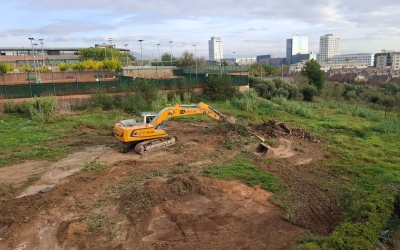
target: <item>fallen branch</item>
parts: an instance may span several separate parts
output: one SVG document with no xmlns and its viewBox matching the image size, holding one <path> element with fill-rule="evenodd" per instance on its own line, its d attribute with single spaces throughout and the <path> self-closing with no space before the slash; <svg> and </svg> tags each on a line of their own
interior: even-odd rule
<svg viewBox="0 0 400 250">
<path fill-rule="evenodd" d="M 189 123 L 193 126 L 198 127 L 209 128 L 209 126 L 198 125 L 191 123 Z"/>
</svg>

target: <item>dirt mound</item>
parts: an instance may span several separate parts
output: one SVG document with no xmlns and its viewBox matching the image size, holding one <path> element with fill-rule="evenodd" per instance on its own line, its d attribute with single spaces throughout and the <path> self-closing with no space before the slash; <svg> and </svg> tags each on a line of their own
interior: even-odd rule
<svg viewBox="0 0 400 250">
<path fill-rule="evenodd" d="M 271 119 L 258 124 L 250 124 L 251 129 L 257 134 L 265 137 L 266 136 L 273 138 L 279 138 L 281 137 L 299 140 L 306 140 L 318 143 L 318 141 L 313 134 L 301 128 L 290 128 L 286 123 L 282 121 L 278 121 Z"/>
<path fill-rule="evenodd" d="M 295 227 L 281 218 L 283 212 L 277 207 L 266 200 L 273 194 L 259 188 L 250 188 L 236 181 L 227 181 L 213 180 L 192 176 L 181 176 L 172 180 L 158 179 L 152 180 L 134 191 L 130 194 L 128 204 L 133 204 L 128 216 L 135 230 L 130 230 L 127 244 L 135 244 L 134 249 L 225 249 L 230 248 L 235 249 L 239 248 L 254 249 L 281 249 L 290 246 L 290 241 L 304 232 L 301 228 Z M 123 202 L 123 207 L 126 209 L 127 203 Z"/>
</svg>

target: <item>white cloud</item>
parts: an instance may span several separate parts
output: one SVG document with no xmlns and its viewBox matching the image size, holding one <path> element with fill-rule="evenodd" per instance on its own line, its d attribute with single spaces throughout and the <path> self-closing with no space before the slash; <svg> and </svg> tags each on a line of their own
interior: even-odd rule
<svg viewBox="0 0 400 250">
<path fill-rule="evenodd" d="M 28 43 L 27 36 L 42 37 L 56 46 L 91 46 L 95 43 L 107 42 L 107 37 L 113 37 L 117 45 L 129 44 L 132 50 L 140 50 L 137 39 L 143 39 L 143 49 L 151 53 L 158 53 L 156 44 L 160 43 L 160 50 L 168 52 L 172 45 L 173 54 L 194 49 L 191 45 L 196 44 L 198 56 L 208 56 L 208 41 L 211 36 L 219 36 L 223 38 L 225 55 L 230 55 L 230 51 L 253 56 L 261 54 L 285 55 L 285 40 L 295 34 L 309 35 L 310 51 L 318 52 L 319 36 L 329 33 L 340 36 L 342 40 L 342 52 L 377 52 L 383 48 L 400 50 L 400 30 L 397 24 L 400 22 L 400 3 L 390 0 L 373 1 L 369 0 L 360 1 L 330 0 L 296 0 L 264 1 L 246 0 L 236 1 L 228 0 L 210 1 L 164 0 L 131 1 L 121 0 L 108 1 L 104 0 L 56 1 L 52 0 L 15 0 L 13 1 L 1 1 L 3 11 L 0 20 L 5 25 L 0 35 L 4 46 Z M 168 42 L 174 41 L 171 46 Z"/>
</svg>

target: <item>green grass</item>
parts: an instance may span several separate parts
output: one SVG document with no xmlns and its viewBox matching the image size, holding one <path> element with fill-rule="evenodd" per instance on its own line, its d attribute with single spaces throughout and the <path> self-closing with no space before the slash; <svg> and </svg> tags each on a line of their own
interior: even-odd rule
<svg viewBox="0 0 400 250">
<path fill-rule="evenodd" d="M 96 161 L 90 162 L 91 161 L 87 161 L 84 163 L 84 167 L 79 171 L 81 172 L 85 172 L 96 171 L 98 172 L 103 170 L 107 168 L 107 166 L 100 163 Z"/>
<path fill-rule="evenodd" d="M 248 159 L 244 158 L 243 156 L 239 156 L 223 165 L 219 166 L 211 166 L 204 170 L 204 175 L 210 177 L 225 179 L 237 179 L 242 181 L 250 186 L 254 186 L 260 184 L 263 189 L 269 190 L 275 192 L 281 191 L 278 185 L 278 181 L 274 175 L 270 173 L 260 169 Z"/>
<path fill-rule="evenodd" d="M 70 153 L 77 149 L 78 142 L 85 140 L 96 144 L 112 138 L 112 129 L 114 125 L 121 117 L 120 113 L 116 112 L 102 112 L 94 114 L 88 113 L 68 115 L 63 115 L 55 118 L 50 122 L 38 123 L 31 120 L 26 116 L 14 114 L 0 114 L 0 150 L 0 167 L 21 162 L 27 160 L 43 160 L 56 161 L 65 157 Z M 82 132 L 79 130 L 80 126 L 94 130 L 90 133 Z"/>
</svg>

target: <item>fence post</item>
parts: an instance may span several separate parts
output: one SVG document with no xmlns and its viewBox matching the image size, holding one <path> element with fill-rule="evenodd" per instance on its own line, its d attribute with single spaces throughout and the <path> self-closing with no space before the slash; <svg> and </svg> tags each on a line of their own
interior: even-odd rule
<svg viewBox="0 0 400 250">
<path fill-rule="evenodd" d="M 55 97 L 56 95 L 56 91 L 54 81 L 53 82 L 53 91 Z"/>
<path fill-rule="evenodd" d="M 4 88 L 6 99 L 8 99 L 7 88 L 6 90 L 6 85 L 4 83 Z"/>
<path fill-rule="evenodd" d="M 32 84 L 30 83 L 29 82 L 30 90 L 31 97 L 33 97 L 32 88 Z"/>
</svg>

